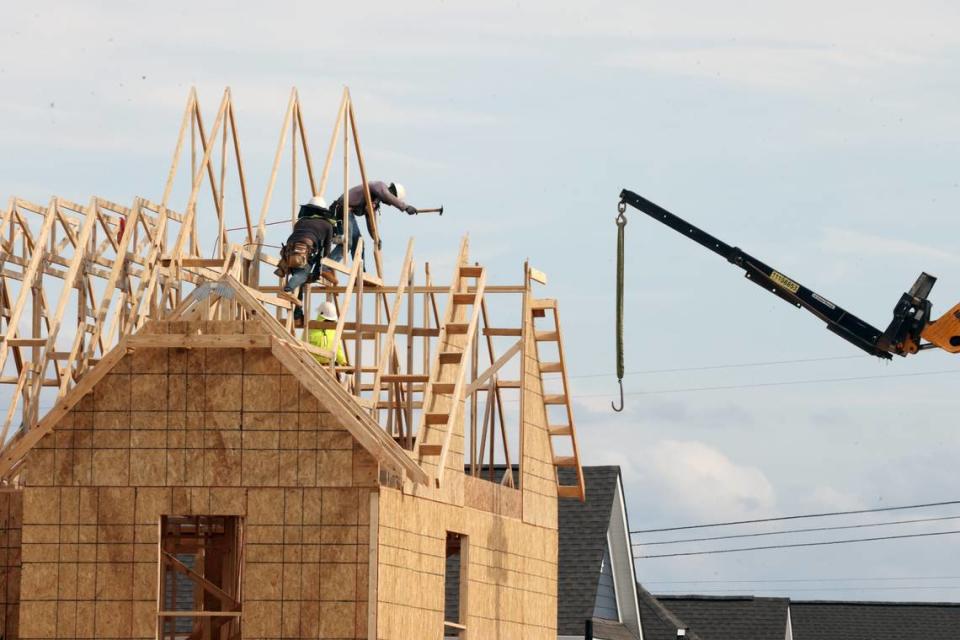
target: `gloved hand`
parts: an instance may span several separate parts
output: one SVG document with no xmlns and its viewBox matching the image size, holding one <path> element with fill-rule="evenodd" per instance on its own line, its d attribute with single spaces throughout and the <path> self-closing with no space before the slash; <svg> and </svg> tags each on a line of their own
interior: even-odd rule
<svg viewBox="0 0 960 640">
<path fill-rule="evenodd" d="M 406 206 L 405 211 L 408 215 L 416 215 L 418 212 L 416 208 L 411 205 L 407 205 L 409 206 Z"/>
</svg>

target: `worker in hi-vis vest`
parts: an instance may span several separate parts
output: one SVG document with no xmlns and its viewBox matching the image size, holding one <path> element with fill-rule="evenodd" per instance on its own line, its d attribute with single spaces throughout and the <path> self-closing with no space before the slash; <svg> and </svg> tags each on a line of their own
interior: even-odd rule
<svg viewBox="0 0 960 640">
<path fill-rule="evenodd" d="M 324 350 L 328 351 L 332 350 L 333 344 L 335 337 L 335 330 L 331 328 L 329 329 L 310 329 L 308 337 L 310 344 Z M 338 319 L 335 307 L 332 302 L 328 301 L 321 304 L 317 310 L 317 320 L 335 321 Z M 347 363 L 342 340 L 337 347 L 336 360 L 336 365 L 346 365 Z M 314 354 L 315 359 L 321 364 L 325 365 L 329 363 L 329 358 L 318 354 Z"/>
</svg>

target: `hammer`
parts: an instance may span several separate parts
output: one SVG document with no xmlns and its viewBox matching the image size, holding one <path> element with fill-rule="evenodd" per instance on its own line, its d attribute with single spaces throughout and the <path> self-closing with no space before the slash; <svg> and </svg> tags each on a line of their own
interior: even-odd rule
<svg viewBox="0 0 960 640">
<path fill-rule="evenodd" d="M 420 209 L 416 210 L 418 214 L 425 213 L 437 213 L 441 216 L 443 215 L 444 207 L 442 206 L 438 208 Z"/>
</svg>

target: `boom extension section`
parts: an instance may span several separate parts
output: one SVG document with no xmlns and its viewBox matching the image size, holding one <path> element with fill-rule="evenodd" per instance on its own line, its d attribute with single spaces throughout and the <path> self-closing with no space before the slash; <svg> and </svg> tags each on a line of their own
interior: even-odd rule
<svg viewBox="0 0 960 640">
<path fill-rule="evenodd" d="M 799 308 L 804 308 L 825 322 L 828 329 L 869 354 L 889 360 L 893 354 L 903 356 L 913 354 L 922 349 L 938 347 L 954 353 L 960 352 L 960 303 L 935 322 L 931 321 L 932 305 L 927 298 L 937 278 L 923 272 L 909 291 L 903 294 L 894 309 L 893 318 L 885 331 L 880 330 L 827 299 L 736 247 L 732 247 L 656 204 L 629 190 L 623 190 L 620 195 L 621 201 L 657 220 L 724 258 L 729 262 L 744 270 L 747 279 Z M 922 344 L 921 338 L 930 341 Z"/>
</svg>

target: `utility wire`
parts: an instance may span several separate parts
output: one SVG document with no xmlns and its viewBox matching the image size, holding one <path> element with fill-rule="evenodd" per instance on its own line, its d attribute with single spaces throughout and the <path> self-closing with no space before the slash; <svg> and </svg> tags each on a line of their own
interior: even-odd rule
<svg viewBox="0 0 960 640">
<path fill-rule="evenodd" d="M 292 224 L 291 220 L 278 220 L 280 221 L 266 222 L 265 221 L 264 226 L 271 226 L 283 224 Z M 240 226 L 242 227 L 237 227 L 225 229 L 224 231 L 229 232 L 241 230 L 245 230 L 248 228 L 245 226 Z"/>
<path fill-rule="evenodd" d="M 790 360 L 768 361 L 745 363 L 699 366 L 679 368 L 653 369 L 629 371 L 625 375 L 645 375 L 652 374 L 685 372 L 756 367 L 829 361 L 857 359 L 864 359 L 872 357 L 865 355 L 856 355 L 852 356 L 840 356 L 794 359 Z M 568 375 L 567 378 L 582 378 L 605 377 L 610 376 L 609 372 L 588 374 Z"/>
<path fill-rule="evenodd" d="M 712 550 L 635 556 L 635 559 L 644 559 L 721 554 L 751 551 L 823 546 L 855 543 L 939 536 L 960 534 L 960 530 L 947 531 L 900 535 L 815 542 L 787 544 Z"/>
<path fill-rule="evenodd" d="M 643 533 L 651 533 L 727 526 L 760 523 L 835 516 L 882 512 L 952 505 L 960 504 L 960 500 L 946 501 L 887 507 L 880 507 L 867 509 L 829 512 L 795 515 L 745 520 L 689 525 L 674 527 L 635 530 L 628 532 L 632 535 Z"/>
<path fill-rule="evenodd" d="M 648 581 L 644 579 L 643 584 L 741 584 L 766 583 L 787 583 L 830 582 L 855 582 L 859 581 L 868 582 L 886 581 L 923 580 L 960 580 L 960 576 L 910 576 L 906 577 L 866 577 L 844 578 L 835 577 L 827 578 L 781 579 L 732 580 L 715 580 L 711 579 L 701 580 Z"/>
<path fill-rule="evenodd" d="M 731 539 L 759 537 L 800 533 L 829 531 L 887 526 L 929 522 L 935 522 L 960 519 L 960 515 L 950 516 L 914 519 L 885 522 L 822 527 L 805 528 L 777 531 L 694 538 L 660 541 L 634 542 L 632 546 L 650 546 Z"/>
<path fill-rule="evenodd" d="M 824 378 L 790 381 L 697 387 L 688 387 L 646 391 L 625 392 L 624 396 L 652 396 L 665 394 L 762 388 L 829 383 L 901 378 L 960 374 L 960 369 L 867 376 L 859 376 L 835 378 Z M 572 394 L 568 397 L 575 399 L 588 398 L 608 398 L 613 397 L 608 393 L 595 393 L 591 394 Z M 515 403 L 520 401 L 516 398 L 504 399 L 503 403 Z"/>
<path fill-rule="evenodd" d="M 888 587 L 835 587 L 813 588 L 783 588 L 767 589 L 764 591 L 785 592 L 793 593 L 798 592 L 848 591 L 886 591 L 919 590 L 960 589 L 960 584 L 951 584 L 949 585 L 931 585 Z M 673 589 L 675 590 L 657 590 L 655 596 L 664 595 L 692 595 L 686 590 Z M 697 589 L 697 594 L 708 593 L 730 593 L 731 589 Z"/>
<path fill-rule="evenodd" d="M 822 378 L 790 381 L 711 386 L 705 387 L 689 387 L 647 391 L 627 392 L 623 395 L 632 396 L 655 395 L 674 393 L 727 390 L 800 385 L 871 380 L 956 374 L 960 373 L 960 369 L 881 375 L 844 377 L 834 378 Z M 610 397 L 609 393 L 598 393 L 594 394 L 573 394 L 572 398 L 583 398 Z"/>
</svg>

